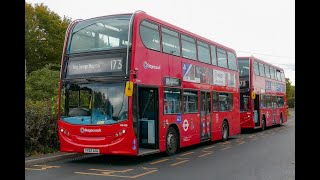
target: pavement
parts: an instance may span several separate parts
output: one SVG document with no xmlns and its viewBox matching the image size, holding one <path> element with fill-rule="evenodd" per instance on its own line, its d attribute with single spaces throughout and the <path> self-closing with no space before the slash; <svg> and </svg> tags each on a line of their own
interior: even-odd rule
<svg viewBox="0 0 320 180">
<path fill-rule="evenodd" d="M 77 153 L 73 153 L 57 152 L 53 152 L 55 153 L 51 153 L 39 155 L 30 156 L 25 158 L 25 166 L 29 166 L 30 165 L 44 163 L 61 160 L 71 158 L 82 156 L 86 155 L 85 154 Z"/>
</svg>

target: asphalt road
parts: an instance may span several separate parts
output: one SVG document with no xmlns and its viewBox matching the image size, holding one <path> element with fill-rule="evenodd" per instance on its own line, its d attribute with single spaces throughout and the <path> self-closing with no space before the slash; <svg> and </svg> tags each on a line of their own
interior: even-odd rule
<svg viewBox="0 0 320 180">
<path fill-rule="evenodd" d="M 294 112 L 291 112 L 292 116 L 289 119 L 287 123 L 280 127 L 271 127 L 264 131 L 247 132 L 233 137 L 228 142 L 218 142 L 202 144 L 182 149 L 179 153 L 173 156 L 167 156 L 163 154 L 158 154 L 141 157 L 129 157 L 94 155 L 88 155 L 76 158 L 62 160 L 45 164 L 30 165 L 25 167 L 25 179 L 40 180 L 55 180 L 59 179 L 74 180 L 83 180 L 88 179 L 93 180 L 104 179 L 113 180 L 130 179 L 153 180 L 169 180 L 173 179 L 178 180 L 193 180 L 197 179 L 206 180 L 220 179 L 227 180 L 295 180 L 295 123 Z"/>
</svg>

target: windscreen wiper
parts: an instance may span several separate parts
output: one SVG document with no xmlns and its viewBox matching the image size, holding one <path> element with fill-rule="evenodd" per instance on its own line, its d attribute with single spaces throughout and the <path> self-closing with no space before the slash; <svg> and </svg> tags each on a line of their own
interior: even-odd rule
<svg viewBox="0 0 320 180">
<path fill-rule="evenodd" d="M 97 76 L 93 76 L 77 78 L 69 78 L 63 79 L 63 83 L 78 82 L 82 82 L 80 83 L 87 82 L 106 82 L 106 81 L 110 82 L 127 81 L 129 79 L 127 75 L 109 75 L 111 76 L 102 77 L 104 76 L 99 77 Z"/>
<path fill-rule="evenodd" d="M 80 78 L 76 78 L 72 79 L 62 79 L 62 82 L 65 83 L 74 83 L 86 81 L 86 79 Z"/>
<path fill-rule="evenodd" d="M 101 78 L 97 77 L 85 77 L 84 79 L 89 82 L 104 82 L 106 79 L 107 78 L 103 78 L 99 77 Z"/>
<path fill-rule="evenodd" d="M 103 79 L 95 77 L 84 77 L 82 78 L 77 78 L 63 79 L 63 83 L 79 83 L 94 82 L 102 82 L 106 80 L 104 79 Z"/>
</svg>

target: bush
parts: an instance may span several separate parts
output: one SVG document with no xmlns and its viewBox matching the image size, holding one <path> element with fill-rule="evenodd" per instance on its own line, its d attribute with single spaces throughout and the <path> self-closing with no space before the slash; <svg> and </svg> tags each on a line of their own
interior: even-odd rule
<svg viewBox="0 0 320 180">
<path fill-rule="evenodd" d="M 27 98 L 25 105 L 25 152 L 27 157 L 33 153 L 45 153 L 52 152 L 58 150 L 59 144 L 57 132 L 57 118 L 52 115 L 53 108 L 56 101 L 51 100 L 45 101 L 33 101 Z"/>
<path fill-rule="evenodd" d="M 25 155 L 27 156 L 31 155 L 35 153 L 45 153 L 52 152 L 58 150 L 59 146 L 58 136 L 57 131 L 57 98 L 59 79 L 59 73 L 55 65 L 47 65 L 47 66 L 39 70 L 34 71 L 27 75 L 25 93 L 26 97 L 25 106 Z"/>
<path fill-rule="evenodd" d="M 27 98 L 38 101 L 48 100 L 51 99 L 57 95 L 57 93 L 59 82 L 60 73 L 56 70 L 50 70 L 54 68 L 55 67 L 51 65 L 47 65 L 47 66 L 39 70 L 34 71 L 27 75 L 26 84 L 25 94 Z"/>
</svg>

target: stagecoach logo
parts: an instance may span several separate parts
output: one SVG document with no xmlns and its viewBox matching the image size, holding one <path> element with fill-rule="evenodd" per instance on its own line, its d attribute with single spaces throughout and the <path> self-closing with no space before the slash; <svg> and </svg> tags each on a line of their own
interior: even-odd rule
<svg viewBox="0 0 320 180">
<path fill-rule="evenodd" d="M 149 64 L 148 62 L 144 61 L 144 68 L 146 69 L 150 68 L 148 69 L 155 69 L 160 70 L 160 66 L 157 66 Z"/>
<path fill-rule="evenodd" d="M 183 122 L 183 126 L 182 124 L 184 131 L 187 131 L 189 126 L 189 123 L 187 119 L 186 118 Z"/>
<path fill-rule="evenodd" d="M 95 132 L 101 132 L 101 129 L 89 129 L 81 127 L 80 130 L 81 133 L 88 132 L 88 133 Z"/>
</svg>

